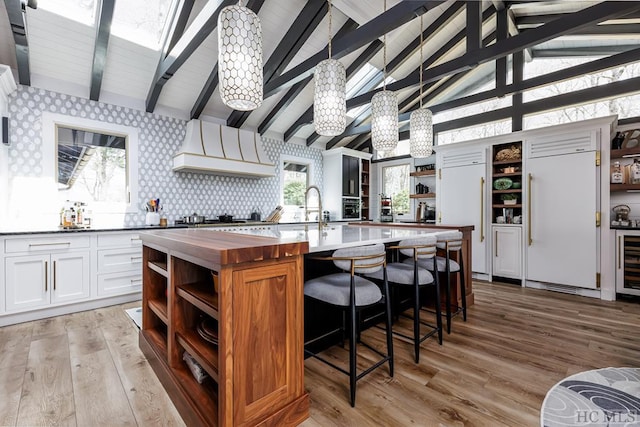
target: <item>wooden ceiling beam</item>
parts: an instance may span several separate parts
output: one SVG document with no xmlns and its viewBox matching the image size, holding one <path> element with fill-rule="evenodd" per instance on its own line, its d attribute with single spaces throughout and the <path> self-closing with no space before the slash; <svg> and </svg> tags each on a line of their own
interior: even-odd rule
<svg viewBox="0 0 640 427">
<path fill-rule="evenodd" d="M 90 89 L 90 99 L 95 101 L 99 100 L 102 81 L 106 61 L 110 31 L 115 5 L 115 0 L 100 0 L 97 9 L 99 14 L 97 18 L 95 44 L 92 65 Z"/>
<path fill-rule="evenodd" d="M 511 95 L 569 79 L 640 61 L 640 48 L 632 50 L 571 67 L 531 78 L 506 85 L 502 95 Z M 491 89 L 486 91 L 433 105 L 429 107 L 434 114 L 440 112 L 486 101 L 497 97 L 500 92 L 496 89 Z M 411 111 L 399 114 L 399 122 L 408 121 Z M 527 103 L 522 105 L 527 113 L 536 112 L 531 105 L 540 105 Z M 360 130 L 367 138 L 366 133 L 370 132 L 370 124 L 367 128 L 363 126 Z M 576 97 L 575 104 L 582 101 L 585 95 L 583 94 Z M 365 139 L 360 142 L 364 143 Z"/>
<path fill-rule="evenodd" d="M 223 0 L 220 4 L 216 6 L 216 2 L 206 2 L 202 10 L 198 15 L 169 52 L 165 58 L 161 58 L 147 96 L 146 101 L 146 112 L 153 112 L 159 98 L 162 88 L 175 73 L 211 33 L 216 28 L 219 13 L 224 7 L 236 4 L 236 0 Z"/>
<path fill-rule="evenodd" d="M 460 13 L 465 4 L 463 1 L 456 1 L 439 16 L 423 31 L 422 35 L 424 43 L 428 43 L 429 39 L 438 31 L 450 23 L 452 19 Z M 420 48 L 420 35 L 411 42 L 395 57 L 387 64 L 387 73 L 391 74 L 396 70 L 410 57 Z M 378 86 L 384 80 L 384 73 L 380 70 L 360 92 L 367 92 Z M 312 122 L 313 118 L 312 110 L 308 109 L 294 124 L 298 129 L 305 124 Z M 345 131 L 358 126 L 368 119 L 370 113 L 366 111 L 359 114 L 347 127 Z M 336 136 L 327 142 L 326 149 L 332 148 L 341 141 L 342 136 Z M 308 146 L 315 142 L 315 138 L 311 140 L 307 139 Z M 456 43 L 463 39 L 464 33 L 460 32 L 459 39 Z M 316 136 L 315 131 L 310 138 Z M 435 58 L 434 54 L 429 58 Z"/>
<path fill-rule="evenodd" d="M 264 84 L 268 84 L 274 76 L 280 75 L 293 59 L 327 14 L 328 10 L 328 3 L 324 0 L 308 0 L 307 2 L 292 24 L 289 29 L 267 61 L 263 68 L 263 76 Z M 248 118 L 252 111 L 242 111 L 234 110 L 227 119 L 227 125 L 233 127 L 240 127 Z"/>
<path fill-rule="evenodd" d="M 640 2 L 606 2 L 600 3 L 544 25 L 501 41 L 477 51 L 471 52 L 447 62 L 425 70 L 423 77 L 423 83 L 435 81 L 445 76 L 456 74 L 482 64 L 561 36 L 572 33 L 611 18 L 635 11 L 640 10 Z M 419 84 L 419 75 L 417 71 L 402 79 L 387 85 L 387 90 L 395 91 L 414 87 Z M 377 89 L 347 101 L 347 108 L 353 108 L 368 103 L 374 94 L 382 89 Z"/>
<path fill-rule="evenodd" d="M 466 35 L 466 29 L 461 30 L 452 37 L 443 45 L 431 55 L 422 63 L 422 67 L 426 69 L 450 52 L 453 48 L 463 41 Z M 357 128 L 361 129 L 360 126 L 370 118 L 370 111 L 361 113 L 346 129 L 344 133 L 331 139 L 326 145 L 326 149 L 330 149 L 336 146 L 345 136 L 352 135 L 352 131 Z M 494 14 L 495 10 L 493 7 L 489 7 L 482 13 L 482 21 L 483 23 L 489 19 Z M 427 29 L 430 35 L 441 27 L 434 27 L 430 26 Z M 414 98 L 419 96 L 419 89 L 411 96 Z M 349 102 L 347 100 L 347 108 L 350 109 Z M 351 145 L 355 141 L 351 141 L 348 145 Z M 358 99 L 358 95 L 357 97 L 351 99 Z M 418 46 L 419 44 L 419 36 L 418 38 Z"/>
<path fill-rule="evenodd" d="M 273 109 L 269 113 L 265 119 L 261 122 L 258 128 L 258 133 L 261 134 L 267 130 L 284 111 L 285 108 L 290 105 L 293 100 L 299 95 L 307 84 L 311 82 L 313 76 L 308 76 L 308 77 L 292 86 Z M 358 26 L 357 22 L 349 18 L 336 34 L 336 37 L 340 37 L 349 32 L 355 30 Z"/>
<path fill-rule="evenodd" d="M 23 85 L 30 86 L 30 80 L 29 48 L 26 31 L 26 13 L 21 0 L 4 0 L 9 22 L 15 45 L 16 57 L 18 72 L 19 83 Z"/>
<path fill-rule="evenodd" d="M 173 49 L 178 41 L 182 36 L 187 26 L 188 20 L 194 7 L 195 0 L 180 0 L 173 14 L 168 36 L 163 45 L 162 58 L 166 57 L 167 53 Z"/>
<path fill-rule="evenodd" d="M 356 30 L 349 34 L 334 40 L 332 44 L 332 58 L 339 59 L 360 48 L 367 45 L 376 39 L 396 28 L 423 14 L 444 2 L 444 0 L 432 0 L 430 1 L 403 1 L 370 21 L 362 25 Z M 329 56 L 326 48 L 311 57 L 287 72 L 274 79 L 264 87 L 264 97 L 266 98 L 281 90 L 288 88 L 312 74 L 317 63 Z"/>
</svg>

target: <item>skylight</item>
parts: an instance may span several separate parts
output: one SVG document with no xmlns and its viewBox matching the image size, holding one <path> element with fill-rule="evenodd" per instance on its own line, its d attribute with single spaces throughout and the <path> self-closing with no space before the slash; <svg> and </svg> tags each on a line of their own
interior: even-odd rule
<svg viewBox="0 0 640 427">
<path fill-rule="evenodd" d="M 160 48 L 168 18 L 174 14 L 176 0 L 148 0 L 142 1 L 120 0 L 115 2 L 115 6 L 111 29 L 111 34 L 137 44 L 156 50 Z M 74 21 L 79 22 L 91 27 L 95 27 L 97 18 L 96 8 L 97 0 L 39 0 L 38 7 Z"/>
<path fill-rule="evenodd" d="M 112 34 L 137 44 L 142 45 L 157 50 L 160 45 L 168 17 L 172 15 L 175 7 L 172 0 L 147 0 L 143 1 L 116 1 L 111 31 Z"/>
<path fill-rule="evenodd" d="M 346 98 L 349 99 L 376 88 L 382 87 L 383 83 L 382 80 L 376 87 L 369 87 L 370 82 L 383 72 L 369 63 L 367 63 L 357 71 L 353 76 L 348 79 L 346 86 Z M 352 119 L 356 117 L 370 107 L 370 104 L 366 104 L 361 106 L 350 109 L 347 112 L 347 116 Z M 386 80 L 386 84 L 392 83 L 396 80 L 390 76 L 387 76 Z"/>
<path fill-rule="evenodd" d="M 89 26 L 93 26 L 95 19 L 95 14 L 96 0 L 40 0 L 37 7 L 78 22 L 85 24 Z"/>
</svg>

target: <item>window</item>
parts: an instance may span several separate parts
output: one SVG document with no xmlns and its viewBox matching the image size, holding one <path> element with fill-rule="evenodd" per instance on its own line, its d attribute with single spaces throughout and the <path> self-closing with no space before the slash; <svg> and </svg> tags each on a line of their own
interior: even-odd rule
<svg viewBox="0 0 640 427">
<path fill-rule="evenodd" d="M 121 135 L 112 135 L 92 132 L 57 125 L 57 165 L 58 187 L 62 197 L 66 200 L 79 200 L 88 202 L 92 204 L 96 202 L 109 202 L 122 203 L 126 202 L 128 186 L 126 172 L 126 137 Z"/>
<path fill-rule="evenodd" d="M 283 206 L 284 210 L 283 217 L 283 221 L 295 222 L 304 221 L 305 192 L 309 185 L 310 169 L 310 165 L 294 161 L 284 160 L 282 166 L 283 175 L 282 190 Z M 309 194 L 309 206 L 317 206 L 318 204 L 316 191 Z M 312 216 L 311 220 L 315 219 Z"/>
<path fill-rule="evenodd" d="M 382 191 L 385 196 L 390 196 L 392 200 L 392 209 L 394 214 L 405 214 L 409 212 L 409 187 L 410 183 L 409 179 L 410 175 L 410 164 L 403 164 L 401 165 L 382 167 Z"/>
<path fill-rule="evenodd" d="M 56 203 L 61 207 L 66 201 L 87 202 L 94 214 L 108 213 L 113 214 L 135 213 L 145 209 L 137 206 L 138 164 L 138 132 L 136 128 L 81 118 L 45 112 L 43 116 L 43 158 L 52 160 L 45 163 L 44 175 L 54 178 L 58 191 Z"/>
</svg>

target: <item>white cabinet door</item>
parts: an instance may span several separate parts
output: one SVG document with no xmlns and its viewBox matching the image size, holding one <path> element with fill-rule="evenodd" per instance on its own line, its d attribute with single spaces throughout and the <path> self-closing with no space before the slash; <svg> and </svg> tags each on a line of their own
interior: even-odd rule
<svg viewBox="0 0 640 427">
<path fill-rule="evenodd" d="M 473 225 L 472 238 L 472 271 L 478 273 L 487 273 L 486 241 L 485 237 L 486 211 L 486 164 L 474 164 L 465 166 L 442 168 L 439 189 L 437 193 L 438 201 L 438 209 L 442 224 L 461 225 Z"/>
<path fill-rule="evenodd" d="M 90 276 L 89 265 L 89 252 L 78 252 L 76 253 L 60 253 L 51 255 L 52 280 L 53 284 L 52 295 L 52 303 L 60 303 L 84 299 L 89 297 Z"/>
<path fill-rule="evenodd" d="M 596 289 L 596 274 L 598 270 L 596 214 L 597 209 L 597 182 L 595 160 L 595 152 L 580 153 L 527 159 L 529 201 L 531 215 L 525 228 L 526 236 L 527 270 L 525 277 L 529 280 Z"/>
<path fill-rule="evenodd" d="M 493 226 L 493 268 L 492 275 L 511 278 L 522 278 L 522 247 L 521 226 Z"/>
<path fill-rule="evenodd" d="M 17 257 L 7 257 L 5 261 L 6 311 L 12 311 L 21 310 L 45 306 L 49 304 L 49 288 L 51 285 L 50 269 L 49 265 L 51 256 L 47 255 L 33 255 Z"/>
</svg>

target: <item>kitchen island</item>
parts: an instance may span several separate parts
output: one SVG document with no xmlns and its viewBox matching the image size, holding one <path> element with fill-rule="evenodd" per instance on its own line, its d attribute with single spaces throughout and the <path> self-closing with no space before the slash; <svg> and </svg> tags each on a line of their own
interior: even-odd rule
<svg viewBox="0 0 640 427">
<path fill-rule="evenodd" d="M 156 230 L 141 233 L 143 244 L 143 326 L 140 336 L 140 346 L 181 414 L 188 425 L 296 425 L 308 417 L 309 398 L 304 389 L 304 304 L 303 291 L 305 254 L 379 242 L 387 243 L 443 230 L 390 227 L 351 226 L 340 224 L 319 229 L 314 224 L 283 230 L 244 230 L 240 233 L 201 229 Z M 183 360 L 187 352 L 209 377 L 198 383 Z M 203 329 L 217 329 L 217 344 L 203 333 Z"/>
</svg>

